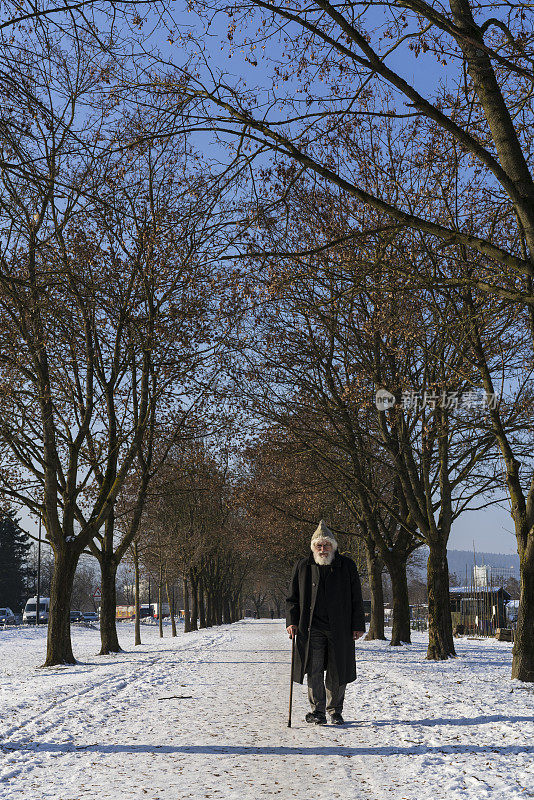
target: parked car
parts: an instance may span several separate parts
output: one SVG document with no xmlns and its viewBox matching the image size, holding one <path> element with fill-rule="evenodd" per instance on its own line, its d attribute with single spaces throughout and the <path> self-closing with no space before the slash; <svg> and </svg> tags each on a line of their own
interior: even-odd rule
<svg viewBox="0 0 534 800">
<path fill-rule="evenodd" d="M 84 619 L 83 614 L 79 611 L 70 611 L 70 622 L 80 622 L 84 621 Z"/>
<path fill-rule="evenodd" d="M 99 616 L 97 612 L 83 612 L 82 616 L 84 621 L 87 622 L 98 622 L 99 620 Z"/>
<path fill-rule="evenodd" d="M 13 611 L 8 607 L 2 607 L 0 610 L 0 624 L 16 624 L 16 617 Z"/>
<path fill-rule="evenodd" d="M 36 624 L 36 608 L 37 598 L 32 596 L 26 603 L 23 614 L 23 622 L 27 624 Z M 48 623 L 49 615 L 50 598 L 44 597 L 40 597 L 39 610 L 39 622 L 43 624 Z"/>
</svg>

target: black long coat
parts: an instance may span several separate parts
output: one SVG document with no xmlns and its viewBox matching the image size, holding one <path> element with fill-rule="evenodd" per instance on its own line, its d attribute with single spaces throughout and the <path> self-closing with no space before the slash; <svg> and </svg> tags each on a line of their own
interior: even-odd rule
<svg viewBox="0 0 534 800">
<path fill-rule="evenodd" d="M 325 577 L 325 595 L 327 600 L 330 629 L 333 634 L 336 665 L 340 684 L 348 683 L 356 680 L 355 648 L 352 631 L 365 631 L 365 620 L 360 580 L 355 563 L 349 558 L 336 552 L 334 559 Z M 293 680 L 302 684 L 307 670 L 311 624 L 316 600 L 319 581 L 319 570 L 311 552 L 309 556 L 297 562 L 294 568 L 286 601 L 286 626 L 296 625 L 298 629 L 296 644 Z"/>
</svg>

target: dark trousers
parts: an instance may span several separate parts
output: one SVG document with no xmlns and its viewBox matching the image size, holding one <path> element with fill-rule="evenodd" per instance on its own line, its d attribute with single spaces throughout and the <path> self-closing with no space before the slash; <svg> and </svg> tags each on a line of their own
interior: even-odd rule
<svg viewBox="0 0 534 800">
<path fill-rule="evenodd" d="M 339 684 L 334 652 L 332 633 L 328 630 L 311 628 L 307 675 L 308 685 L 308 696 L 312 710 L 324 714 L 326 710 L 331 714 L 335 712 L 342 713 L 346 684 Z M 325 662 L 326 666 L 326 682 L 324 678 Z"/>
</svg>

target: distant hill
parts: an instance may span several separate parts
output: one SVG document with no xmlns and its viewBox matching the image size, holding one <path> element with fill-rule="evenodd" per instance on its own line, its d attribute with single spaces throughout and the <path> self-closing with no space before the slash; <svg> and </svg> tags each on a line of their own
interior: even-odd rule
<svg viewBox="0 0 534 800">
<path fill-rule="evenodd" d="M 513 568 L 512 575 L 515 575 L 519 580 L 519 555 L 515 555 L 496 553 L 476 552 L 476 565 L 486 565 L 496 568 Z M 455 550 L 448 550 L 448 556 L 449 572 L 457 575 L 461 582 L 465 582 L 466 566 L 471 577 L 474 558 L 473 551 Z M 412 568 L 412 572 L 418 572 L 426 578 L 426 560 L 428 548 L 422 548 L 417 552 L 424 556 L 425 566 L 418 568 Z"/>
<path fill-rule="evenodd" d="M 509 555 L 511 554 L 476 552 L 476 564 L 490 566 L 498 570 L 499 568 L 512 569 L 511 574 L 518 579 L 520 574 L 519 565 L 519 555 Z M 449 573 L 456 573 L 462 584 L 465 583 L 466 566 L 470 577 L 474 563 L 474 557 L 473 552 L 458 550 L 448 550 Z"/>
</svg>

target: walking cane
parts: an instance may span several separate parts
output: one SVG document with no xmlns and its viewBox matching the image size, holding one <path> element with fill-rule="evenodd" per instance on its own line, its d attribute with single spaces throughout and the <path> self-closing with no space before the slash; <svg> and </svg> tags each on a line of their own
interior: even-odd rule
<svg viewBox="0 0 534 800">
<path fill-rule="evenodd" d="M 295 653 L 295 645 L 296 633 L 291 637 L 292 643 L 291 668 L 290 685 L 289 704 L 289 708 L 288 727 L 291 727 L 292 704 L 293 686 L 293 676 Z"/>
</svg>

